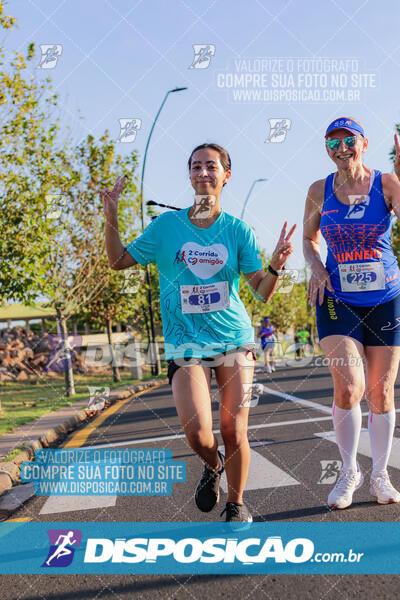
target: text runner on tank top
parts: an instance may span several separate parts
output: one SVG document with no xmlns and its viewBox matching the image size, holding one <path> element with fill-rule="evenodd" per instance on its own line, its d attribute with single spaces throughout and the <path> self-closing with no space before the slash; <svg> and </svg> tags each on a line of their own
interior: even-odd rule
<svg viewBox="0 0 400 600">
<path fill-rule="evenodd" d="M 326 290 L 327 295 L 332 295 L 346 303 L 358 306 L 372 306 L 390 301 L 400 293 L 400 281 L 398 265 L 391 246 L 391 214 L 386 205 L 382 189 L 382 172 L 372 170 L 369 194 L 361 202 L 347 205 L 339 201 L 333 190 L 333 185 L 335 173 L 330 174 L 325 180 L 324 200 L 321 216 L 320 230 L 327 244 L 328 251 L 326 265 L 334 291 L 334 295 Z"/>
</svg>

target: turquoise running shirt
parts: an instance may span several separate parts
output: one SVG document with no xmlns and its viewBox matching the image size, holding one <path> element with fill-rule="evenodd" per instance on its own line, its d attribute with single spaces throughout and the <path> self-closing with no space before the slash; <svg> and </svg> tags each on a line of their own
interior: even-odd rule
<svg viewBox="0 0 400 600">
<path fill-rule="evenodd" d="M 162 213 L 146 227 L 142 234 L 127 246 L 127 250 L 139 264 L 144 265 L 153 262 L 157 265 L 159 274 L 160 300 L 166 360 L 193 356 L 197 358 L 209 357 L 246 344 L 254 344 L 254 330 L 244 305 L 238 294 L 240 272 L 248 273 L 262 269 L 261 257 L 254 232 L 245 222 L 223 211 L 209 228 L 202 229 L 192 224 L 188 216 L 189 208 Z"/>
</svg>

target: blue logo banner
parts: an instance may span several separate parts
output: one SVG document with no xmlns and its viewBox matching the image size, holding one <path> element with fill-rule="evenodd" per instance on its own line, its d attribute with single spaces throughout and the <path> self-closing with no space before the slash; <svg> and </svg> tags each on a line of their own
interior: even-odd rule
<svg viewBox="0 0 400 600">
<path fill-rule="evenodd" d="M 132 573 L 141 574 L 268 574 L 400 574 L 400 523 L 269 523 L 236 524 L 216 523 L 144 523 L 74 522 L 20 523 L 0 523 L 0 574 L 7 574 L 84 574 Z"/>
</svg>

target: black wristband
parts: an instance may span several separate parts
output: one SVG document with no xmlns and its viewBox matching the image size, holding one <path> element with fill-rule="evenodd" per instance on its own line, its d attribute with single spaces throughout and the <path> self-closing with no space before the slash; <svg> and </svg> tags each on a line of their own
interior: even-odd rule
<svg viewBox="0 0 400 600">
<path fill-rule="evenodd" d="M 276 270 L 272 268 L 271 265 L 268 265 L 268 271 L 274 275 L 276 276 L 274 277 L 280 277 L 281 274 L 282 276 L 282 271 L 286 270 L 285 269 L 285 265 L 283 265 L 282 269 L 279 271 L 274 271 Z"/>
<path fill-rule="evenodd" d="M 268 265 L 268 271 L 275 276 L 279 277 L 281 273 L 275 270 L 270 266 L 272 265 Z M 285 267 L 284 266 L 281 270 L 281 271 L 285 269 Z"/>
</svg>

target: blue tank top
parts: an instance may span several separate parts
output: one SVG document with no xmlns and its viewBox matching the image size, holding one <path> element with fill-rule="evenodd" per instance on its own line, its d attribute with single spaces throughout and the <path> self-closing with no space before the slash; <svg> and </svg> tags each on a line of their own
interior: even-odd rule
<svg viewBox="0 0 400 600">
<path fill-rule="evenodd" d="M 263 325 L 260 332 L 261 340 L 261 345 L 264 346 L 272 342 L 273 340 L 273 334 L 274 330 L 273 330 L 272 326 L 266 327 Z"/>
<path fill-rule="evenodd" d="M 382 173 L 376 170 L 372 172 L 373 182 L 369 193 L 361 203 L 348 205 L 339 201 L 333 190 L 334 173 L 330 174 L 325 180 L 324 200 L 321 216 L 320 230 L 326 242 L 328 251 L 326 265 L 334 291 L 333 296 L 349 304 L 359 306 L 372 306 L 389 301 L 400 293 L 400 281 L 398 264 L 391 246 L 391 233 L 392 223 L 391 214 L 386 205 L 382 189 Z"/>
</svg>

